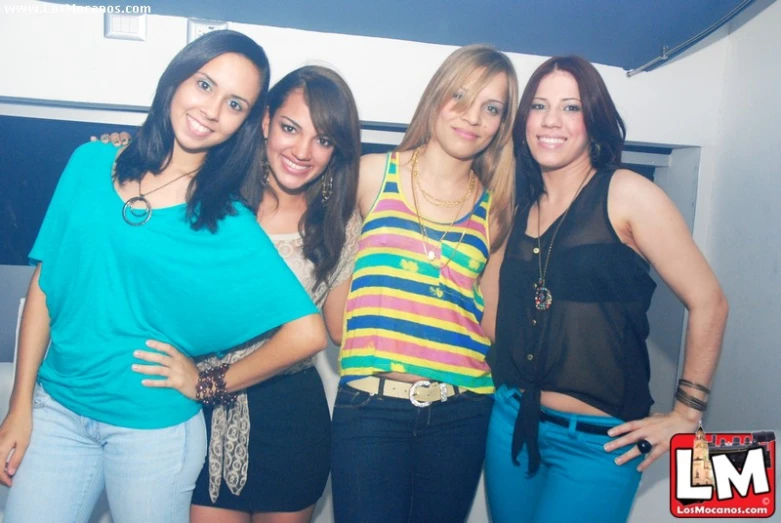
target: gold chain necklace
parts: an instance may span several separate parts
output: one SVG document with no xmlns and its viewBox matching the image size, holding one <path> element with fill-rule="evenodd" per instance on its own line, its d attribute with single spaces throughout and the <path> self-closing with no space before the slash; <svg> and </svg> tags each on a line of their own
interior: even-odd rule
<svg viewBox="0 0 781 523">
<path fill-rule="evenodd" d="M 419 210 L 415 185 L 411 184 L 415 212 L 421 233 L 423 242 L 423 251 L 430 262 L 434 262 L 437 253 L 429 245 L 434 242 L 428 236 L 422 222 L 423 218 Z M 465 199 L 459 207 L 453 219 L 446 230 L 442 235 L 440 241 L 440 252 L 442 241 L 450 231 L 460 215 Z M 455 255 L 465 236 L 466 230 L 465 226 L 463 231 L 451 257 L 447 259 L 440 269 L 444 269 L 448 265 Z M 417 155 L 420 147 L 413 152 L 411 174 L 416 172 L 417 168 Z"/>
<path fill-rule="evenodd" d="M 181 175 L 144 194 L 141 191 L 141 179 L 137 180 L 138 186 L 138 196 L 134 196 L 125 201 L 122 210 L 122 216 L 125 222 L 132 226 L 140 226 L 145 224 L 151 218 L 152 212 L 152 208 L 151 204 L 145 197 L 171 184 L 184 177 L 193 174 L 189 172 Z M 134 208 L 133 205 L 137 203 L 143 204 L 143 208 Z"/>
<path fill-rule="evenodd" d="M 537 200 L 537 213 L 538 217 L 537 232 L 537 246 L 533 251 L 538 257 L 539 275 L 539 279 L 534 285 L 535 290 L 534 297 L 535 309 L 542 311 L 546 311 L 552 306 L 552 293 L 545 285 L 548 266 L 556 236 L 574 202 L 591 173 L 590 170 L 583 179 L 577 189 L 571 201 L 561 217 L 553 232 L 546 256 L 545 263 L 543 268 L 541 256 L 541 241 L 540 224 L 541 220 L 540 199 Z"/>
<path fill-rule="evenodd" d="M 458 206 L 462 206 L 465 201 L 470 197 L 476 186 L 476 176 L 473 170 L 470 168 L 468 188 L 467 192 L 461 197 L 455 200 L 443 200 L 427 193 L 422 186 L 417 168 L 417 158 L 420 147 L 413 152 L 411 175 L 424 198 L 433 205 L 444 208 L 452 208 Z"/>
</svg>

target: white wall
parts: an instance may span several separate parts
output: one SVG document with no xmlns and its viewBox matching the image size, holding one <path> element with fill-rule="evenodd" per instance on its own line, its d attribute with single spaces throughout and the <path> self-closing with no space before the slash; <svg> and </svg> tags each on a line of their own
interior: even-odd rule
<svg viewBox="0 0 781 523">
<path fill-rule="evenodd" d="M 775 202 L 781 194 L 779 146 L 781 106 L 781 75 L 772 49 L 780 49 L 781 5 L 775 4 L 735 33 L 651 73 L 628 78 L 619 67 L 598 66 L 627 124 L 631 142 L 701 147 L 695 237 L 711 261 L 731 300 L 732 310 L 721 371 L 717 377 L 707 430 L 736 430 L 780 427 L 778 374 L 781 369 L 772 338 L 781 310 L 781 247 L 777 229 L 781 212 Z M 103 39 L 103 18 L 100 14 L 7 15 L 3 6 L 35 3 L 28 0 L 0 0 L 0 101 L 18 99 L 145 107 L 150 103 L 157 80 L 168 61 L 186 42 L 186 19 L 178 17 L 148 16 L 146 42 Z M 294 68 L 309 62 L 326 62 L 340 71 L 354 90 L 362 121 L 407 123 L 427 80 L 453 47 L 385 39 L 348 36 L 241 24 L 230 24 L 263 44 L 271 60 L 273 82 Z M 666 465 L 659 461 L 646 476 L 631 520 L 635 522 L 672 520 L 667 509 Z M 545 57 L 511 54 L 522 85 Z M 331 347 L 321 362 L 329 395 L 335 390 L 335 349 Z M 470 523 L 486 522 L 484 497 L 479 492 Z M 331 521 L 327 506 L 316 521 Z"/>
<path fill-rule="evenodd" d="M 39 3 L 28 0 L 0 0 L 0 70 L 4 79 L 0 84 L 0 97 L 143 106 L 149 106 L 159 76 L 174 54 L 186 44 L 186 21 L 183 17 L 147 16 L 147 40 L 143 42 L 105 39 L 103 35 L 103 17 L 97 13 L 67 14 L 5 14 L 2 6 Z M 271 60 L 272 82 L 291 70 L 310 61 L 323 61 L 331 64 L 343 74 L 355 93 L 362 121 L 408 123 L 426 83 L 436 68 L 455 47 L 377 38 L 370 38 L 231 23 L 231 28 L 244 32 L 264 46 Z M 619 108 L 629 125 L 629 140 L 641 142 L 698 145 L 713 143 L 718 113 L 713 110 L 718 101 L 727 45 L 721 40 L 689 58 L 669 65 L 651 74 L 644 74 L 628 79 L 619 67 L 600 67 Z M 511 54 L 522 84 L 545 57 Z"/>
<path fill-rule="evenodd" d="M 719 135 L 717 143 L 706 254 L 732 302 L 724 350 L 712 400 L 715 406 L 708 419 L 712 429 L 729 427 L 778 428 L 781 424 L 781 400 L 779 342 L 781 310 L 781 204 L 781 72 L 779 52 L 781 48 L 781 3 L 777 2 L 730 36 L 722 99 L 719 105 Z"/>
<path fill-rule="evenodd" d="M 704 425 L 708 432 L 771 429 L 781 436 L 781 358 L 779 354 L 779 319 L 781 315 L 781 236 L 778 231 L 781 220 L 781 108 L 781 72 L 778 51 L 781 47 L 781 3 L 776 2 L 765 9 L 761 14 L 730 34 L 724 66 L 724 77 L 718 88 L 721 98 L 710 110 L 716 116 L 714 142 L 703 142 L 694 235 L 723 285 L 731 306 L 721 360 Z M 632 523 L 654 523 L 678 521 L 667 512 L 669 491 L 668 472 L 656 464 L 645 475 L 631 518 Z M 774 516 L 767 521 L 781 521 L 781 509 L 777 508 Z M 776 486 L 781 477 L 776 469 Z"/>
</svg>

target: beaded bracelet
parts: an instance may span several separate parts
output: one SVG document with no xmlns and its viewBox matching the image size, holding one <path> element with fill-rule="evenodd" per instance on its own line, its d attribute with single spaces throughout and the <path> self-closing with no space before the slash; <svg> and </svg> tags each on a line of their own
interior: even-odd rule
<svg viewBox="0 0 781 523">
<path fill-rule="evenodd" d="M 676 391 L 675 398 L 677 400 L 684 405 L 704 413 L 707 407 L 707 401 L 697 398 L 693 396 L 686 392 L 679 386 Z"/>
<path fill-rule="evenodd" d="M 230 366 L 227 364 L 223 364 L 200 372 L 196 386 L 196 400 L 207 406 L 214 406 L 218 405 L 231 406 L 235 401 L 236 394 L 227 392 L 224 376 Z"/>
</svg>

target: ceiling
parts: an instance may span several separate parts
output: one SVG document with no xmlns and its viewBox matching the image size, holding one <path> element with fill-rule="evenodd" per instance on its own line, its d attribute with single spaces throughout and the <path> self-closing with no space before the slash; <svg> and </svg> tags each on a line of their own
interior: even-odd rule
<svg viewBox="0 0 781 523">
<path fill-rule="evenodd" d="M 594 62 L 621 67 L 628 70 L 642 66 L 659 55 L 663 47 L 673 49 L 738 10 L 747 7 L 752 0 L 230 0 L 163 0 L 150 2 L 153 14 L 200 18 L 302 29 L 315 31 L 390 38 L 441 44 L 460 45 L 479 42 L 492 44 L 504 51 L 546 56 L 578 53 Z M 92 5 L 93 1 L 75 1 L 80 5 Z M 59 2 L 73 4 L 74 0 Z"/>
</svg>

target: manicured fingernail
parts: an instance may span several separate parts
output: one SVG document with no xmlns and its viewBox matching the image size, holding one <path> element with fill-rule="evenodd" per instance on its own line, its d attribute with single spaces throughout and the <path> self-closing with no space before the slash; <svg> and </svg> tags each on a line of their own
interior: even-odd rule
<svg viewBox="0 0 781 523">
<path fill-rule="evenodd" d="M 139 366 L 136 364 L 132 364 L 131 367 L 132 370 L 137 370 Z"/>
<path fill-rule="evenodd" d="M 616 458 L 614 461 L 616 465 L 621 465 L 621 458 Z"/>
<path fill-rule="evenodd" d="M 611 451 L 611 447 L 610 444 L 605 444 L 603 447 L 605 451 L 609 452 Z"/>
<path fill-rule="evenodd" d="M 133 356 L 135 357 L 139 357 L 141 355 L 141 351 L 140 351 L 137 350 L 133 352 Z"/>
<path fill-rule="evenodd" d="M 607 435 L 611 437 L 613 437 L 615 432 L 613 431 L 615 430 L 611 429 L 607 431 Z"/>
<path fill-rule="evenodd" d="M 8 467 L 7 470 L 8 475 L 12 476 L 15 474 L 16 470 L 14 467 Z"/>
</svg>

